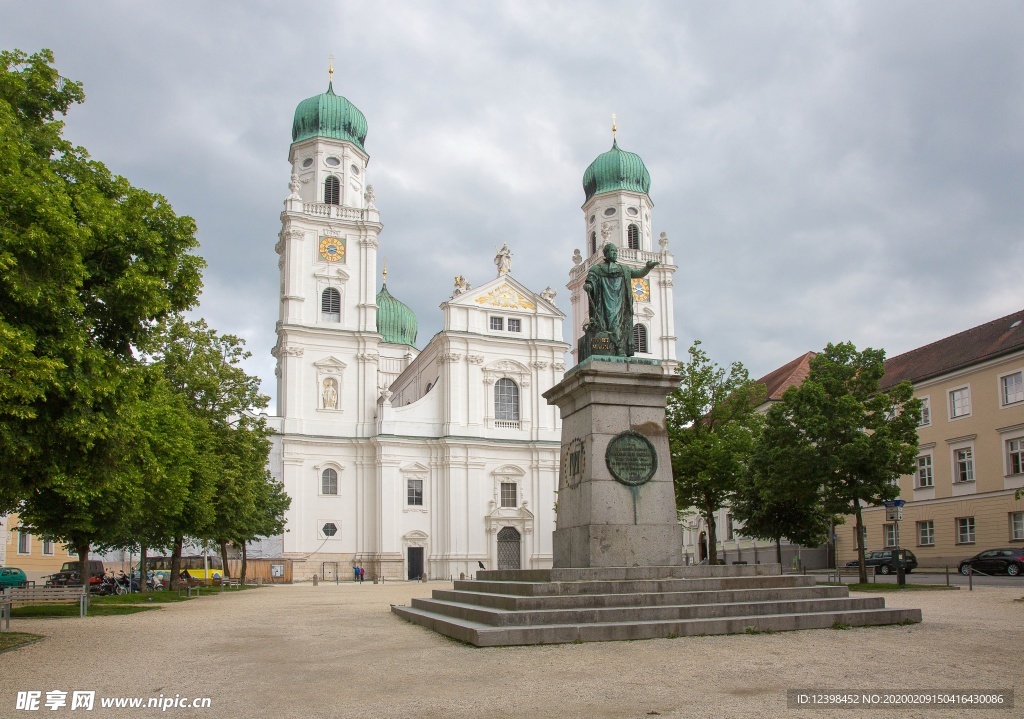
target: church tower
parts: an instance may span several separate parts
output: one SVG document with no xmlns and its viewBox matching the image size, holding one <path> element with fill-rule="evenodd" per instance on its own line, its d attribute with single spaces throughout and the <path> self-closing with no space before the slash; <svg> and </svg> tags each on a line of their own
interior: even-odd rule
<svg viewBox="0 0 1024 719">
<path fill-rule="evenodd" d="M 382 227 L 372 187 L 365 182 L 369 158 L 364 145 L 367 133 L 366 117 L 350 101 L 334 92 L 332 81 L 325 92 L 302 101 L 295 109 L 289 157 L 291 168 L 290 194 L 285 201 L 277 251 L 280 256 L 280 313 L 277 330 L 278 415 L 283 418 L 283 433 L 352 437 L 371 435 L 378 392 L 377 370 L 378 344 L 376 291 L 378 236 Z"/>
<path fill-rule="evenodd" d="M 645 278 L 634 280 L 634 343 L 639 358 L 669 360 L 665 371 L 673 372 L 676 358 L 676 340 L 673 307 L 673 276 L 676 270 L 673 257 L 669 252 L 667 235 L 663 231 L 655 244 L 652 234 L 652 201 L 649 195 L 651 179 L 645 164 L 637 154 L 622 150 L 618 145 L 613 123 L 613 144 L 610 150 L 598 156 L 585 171 L 583 178 L 584 251 L 576 250 L 568 285 L 572 307 L 572 333 L 570 340 L 575 343 L 583 334 L 583 325 L 588 318 L 588 301 L 582 287 L 591 266 L 603 260 L 603 246 L 610 242 L 618 247 L 618 262 L 640 269 L 649 259 L 662 263 Z M 578 352 L 574 343 L 573 356 Z"/>
</svg>

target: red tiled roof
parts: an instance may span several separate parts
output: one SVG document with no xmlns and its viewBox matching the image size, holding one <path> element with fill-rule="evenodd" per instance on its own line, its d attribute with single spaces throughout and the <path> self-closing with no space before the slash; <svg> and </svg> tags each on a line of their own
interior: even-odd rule
<svg viewBox="0 0 1024 719">
<path fill-rule="evenodd" d="M 792 386 L 801 384 L 809 374 L 809 361 L 816 356 L 816 352 L 808 352 L 757 380 L 757 383 L 766 385 L 767 389 L 766 401 L 779 401 L 784 391 Z"/>
<path fill-rule="evenodd" d="M 885 361 L 886 373 L 880 382 L 880 389 L 885 390 L 905 380 L 915 383 L 1016 351 L 1024 349 L 1024 309 L 1014 313 L 891 358 Z"/>
</svg>

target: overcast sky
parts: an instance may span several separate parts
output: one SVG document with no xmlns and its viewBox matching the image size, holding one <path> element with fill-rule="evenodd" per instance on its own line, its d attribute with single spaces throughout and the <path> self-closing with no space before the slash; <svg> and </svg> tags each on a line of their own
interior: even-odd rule
<svg viewBox="0 0 1024 719">
<path fill-rule="evenodd" d="M 680 357 L 696 337 L 720 364 L 741 360 L 755 377 L 830 341 L 885 348 L 891 356 L 1023 308 L 1021 273 L 1024 201 L 1024 4 L 1017 2 L 525 2 L 32 2 L 1 0 L 0 46 L 28 51 L 52 48 L 60 74 L 82 82 L 88 99 L 68 116 L 66 136 L 135 184 L 166 196 L 177 212 L 195 217 L 207 268 L 200 313 L 218 330 L 243 335 L 254 355 L 249 366 L 273 396 L 278 270 L 274 249 L 289 178 L 288 152 L 294 107 L 326 89 L 328 56 L 335 55 L 335 87 L 368 118 L 369 171 L 384 224 L 378 256 L 387 259 L 389 291 L 417 311 L 420 348 L 440 329 L 439 304 L 449 296 L 455 273 L 477 285 L 493 278 L 495 248 L 505 241 L 514 254 L 513 275 L 537 292 L 551 284 L 563 312 L 570 313 L 566 284 L 573 250 L 584 246 L 582 174 L 590 161 L 610 147 L 610 115 L 617 112 L 621 148 L 640 154 L 652 174 L 653 233 L 667 232 L 677 264 L 675 310 Z"/>
</svg>

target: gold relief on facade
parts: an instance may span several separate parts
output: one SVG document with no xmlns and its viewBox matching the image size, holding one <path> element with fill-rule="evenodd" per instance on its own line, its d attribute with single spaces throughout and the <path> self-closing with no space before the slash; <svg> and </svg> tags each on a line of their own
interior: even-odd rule
<svg viewBox="0 0 1024 719">
<path fill-rule="evenodd" d="M 476 298 L 475 302 L 482 305 L 501 308 L 535 310 L 537 306 L 527 299 L 507 284 L 503 284 L 489 292 Z"/>
</svg>

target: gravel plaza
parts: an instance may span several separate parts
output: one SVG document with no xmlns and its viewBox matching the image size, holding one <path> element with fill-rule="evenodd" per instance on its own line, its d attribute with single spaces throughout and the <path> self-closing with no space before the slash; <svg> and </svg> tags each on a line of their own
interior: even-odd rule
<svg viewBox="0 0 1024 719">
<path fill-rule="evenodd" d="M 252 719 L 362 717 L 688 717 L 1014 717 L 1023 710 L 919 707 L 872 709 L 795 709 L 787 706 L 787 688 L 829 692 L 955 692 L 1015 689 L 1024 672 L 1019 666 L 1024 588 L 976 587 L 974 591 L 917 591 L 884 595 L 890 607 L 921 607 L 925 622 L 917 625 L 548 646 L 479 649 L 458 643 L 396 618 L 388 607 L 451 586 L 450 582 L 380 584 L 298 584 L 210 596 L 128 616 L 52 619 L 13 619 L 10 629 L 45 635 L 45 640 L 0 655 L 0 717 L 47 716 L 148 717 L 162 715 Z M 95 690 L 97 699 L 94 710 L 16 711 L 17 691 Z M 99 697 L 158 697 L 210 697 L 209 709 L 100 708 Z"/>
</svg>

